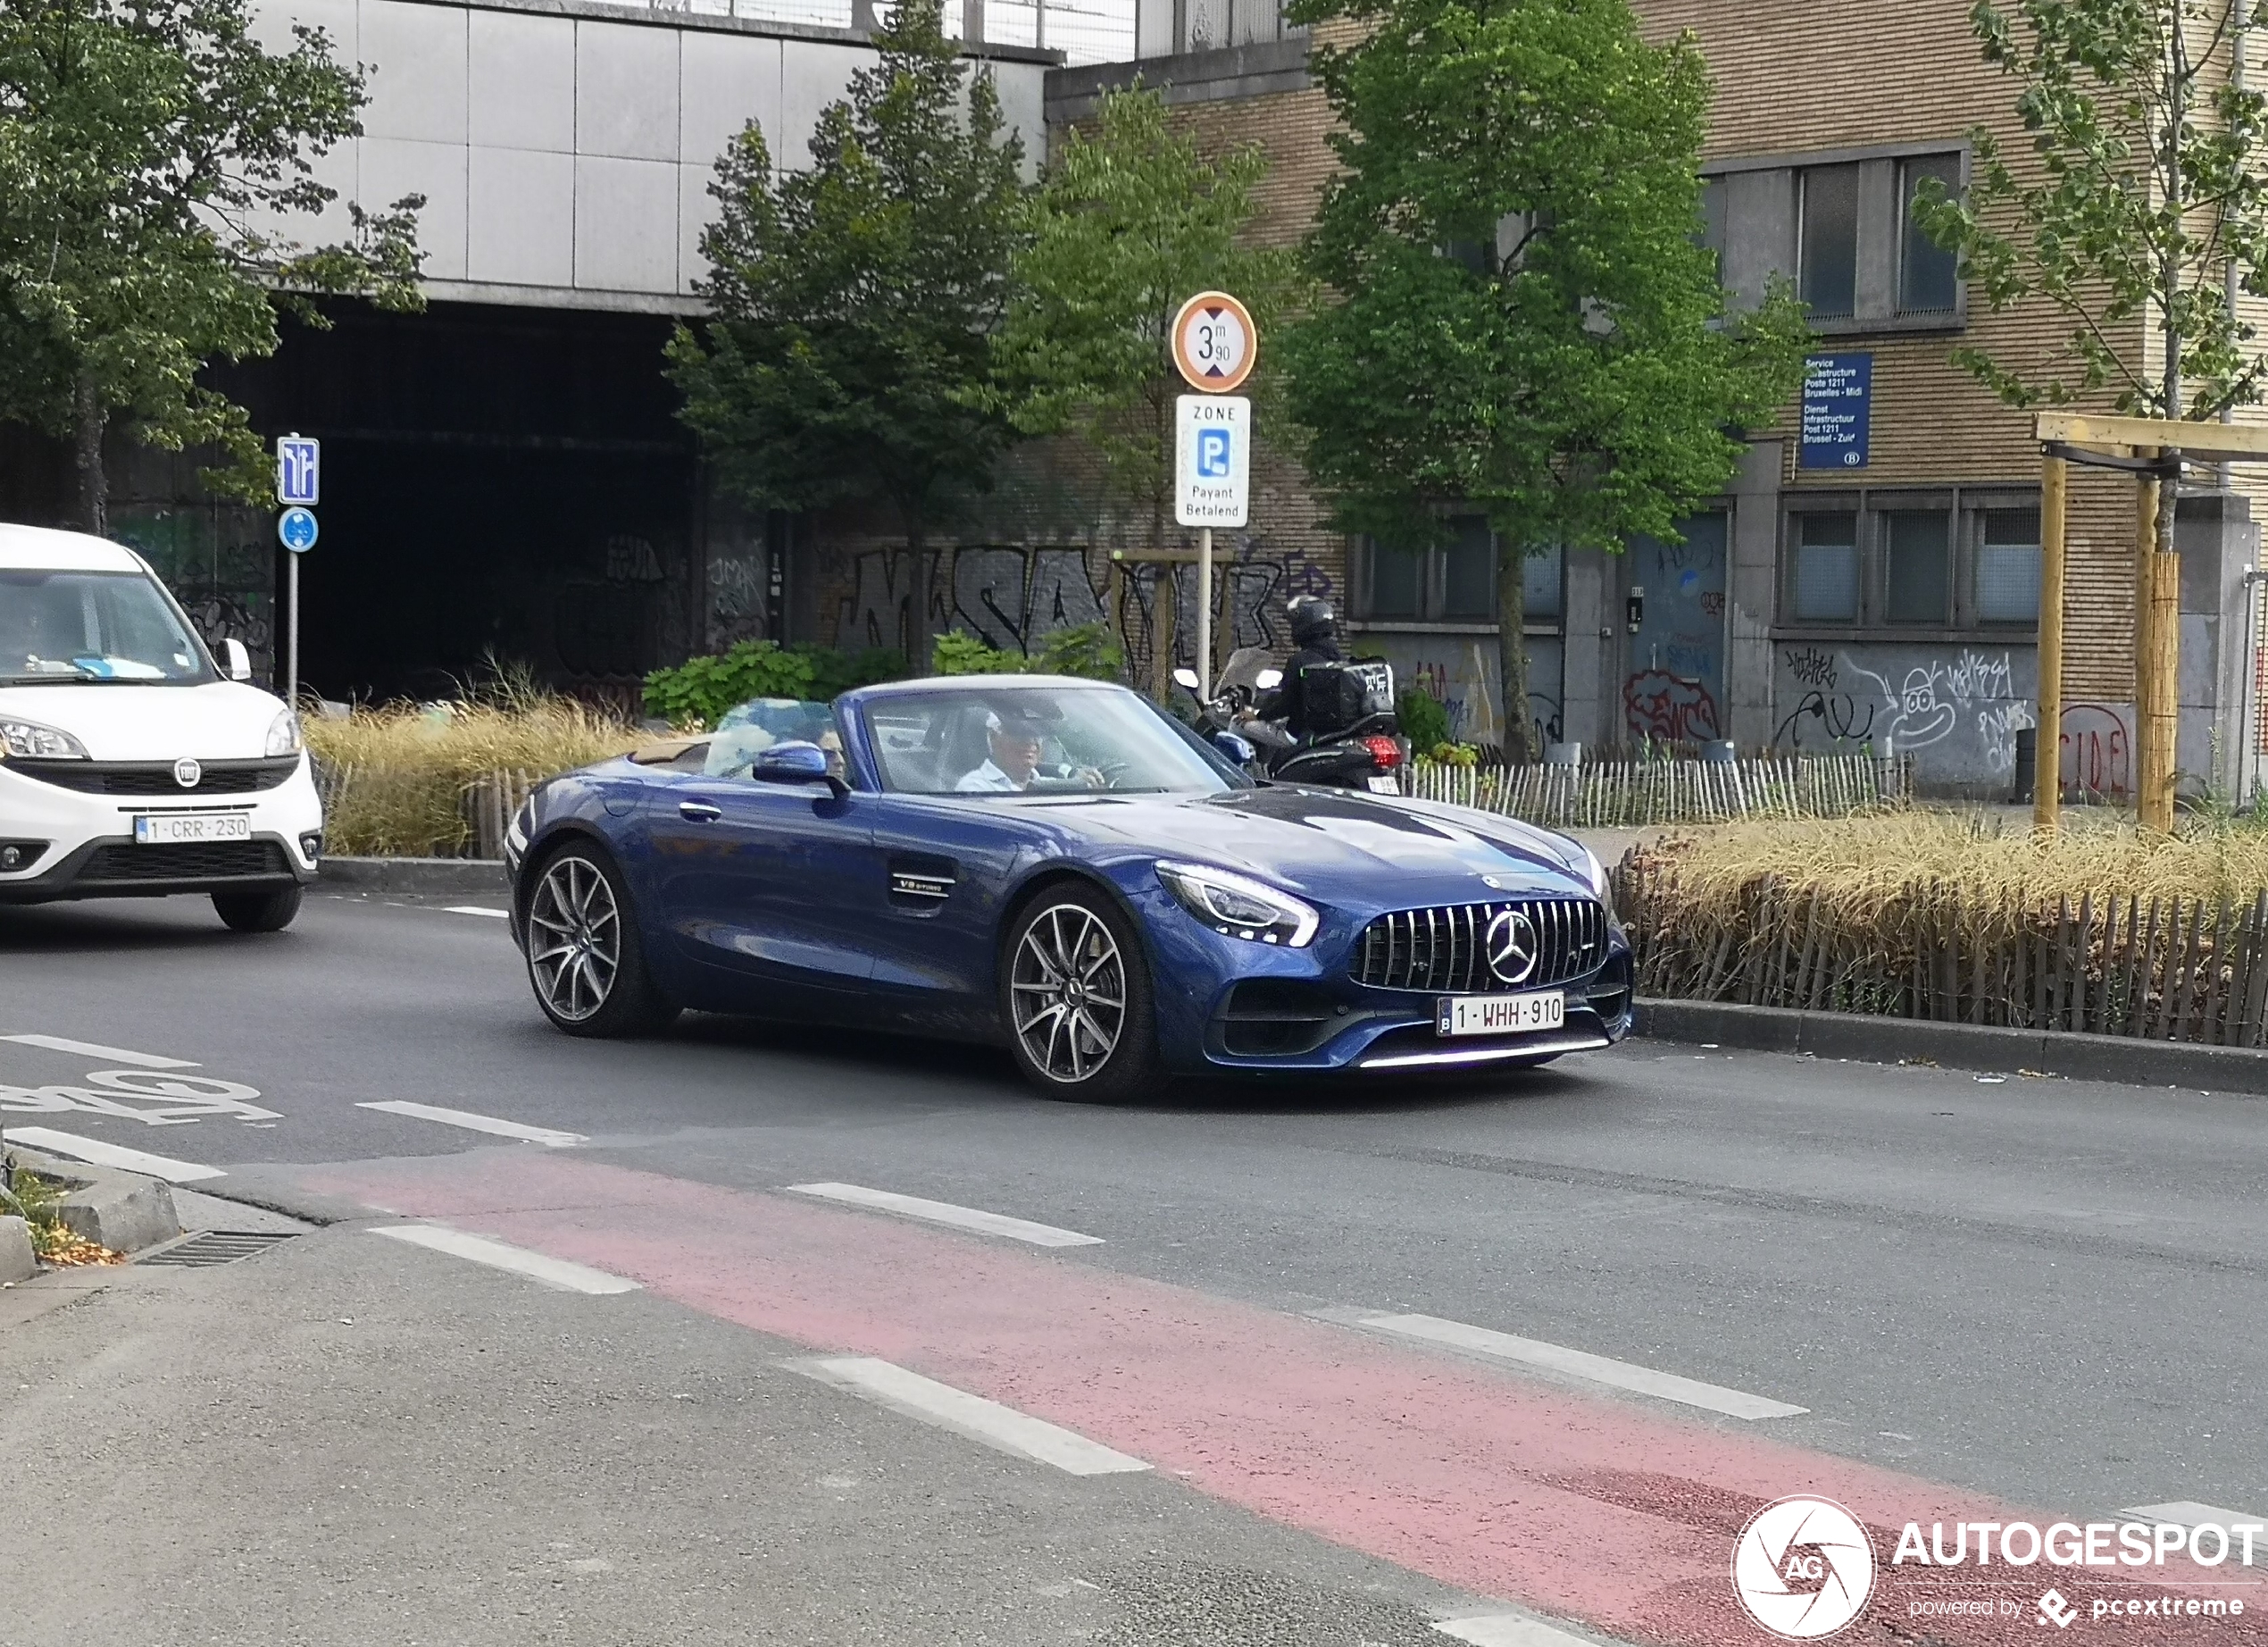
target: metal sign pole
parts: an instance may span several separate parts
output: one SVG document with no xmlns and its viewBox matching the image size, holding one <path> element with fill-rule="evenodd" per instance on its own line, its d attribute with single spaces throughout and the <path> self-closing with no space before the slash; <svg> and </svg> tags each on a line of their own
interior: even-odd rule
<svg viewBox="0 0 2268 1647">
<path fill-rule="evenodd" d="M 287 704 L 296 708 L 299 674 L 299 617 L 300 554 L 288 554 L 288 580 Z"/>
<path fill-rule="evenodd" d="M 1212 662 L 1212 622 L 1213 558 L 1213 529 L 1206 526 L 1201 530 L 1198 565 L 1197 618 L 1197 671 L 1200 681 L 1200 698 L 1209 701 Z"/>
<path fill-rule="evenodd" d="M 2064 591 L 2066 562 L 2067 465 L 2060 456 L 2042 457 L 2041 573 L 2039 611 L 2038 690 L 2034 776 L 2034 827 L 2051 833 L 2058 827 Z"/>
</svg>

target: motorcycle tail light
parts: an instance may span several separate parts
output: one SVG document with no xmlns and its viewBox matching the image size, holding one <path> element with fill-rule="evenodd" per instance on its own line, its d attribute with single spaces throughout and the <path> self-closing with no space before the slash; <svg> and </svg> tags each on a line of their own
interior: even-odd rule
<svg viewBox="0 0 2268 1647">
<path fill-rule="evenodd" d="M 1401 750 L 1393 739 L 1381 735 L 1372 735 L 1360 740 L 1371 754 L 1376 765 L 1382 769 L 1390 769 L 1399 765 L 1402 761 Z"/>
</svg>

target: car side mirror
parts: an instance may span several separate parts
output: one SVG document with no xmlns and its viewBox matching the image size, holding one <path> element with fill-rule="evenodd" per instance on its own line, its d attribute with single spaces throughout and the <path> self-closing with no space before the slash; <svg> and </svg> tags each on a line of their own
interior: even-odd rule
<svg viewBox="0 0 2268 1647">
<path fill-rule="evenodd" d="M 787 784 L 793 783 L 826 782 L 838 797 L 847 793 L 847 785 L 830 773 L 827 752 L 810 741 L 786 740 L 772 745 L 755 754 L 750 768 L 751 777 L 759 782 Z"/>
<path fill-rule="evenodd" d="M 249 652 L 242 641 L 232 637 L 221 641 L 221 663 L 226 678 L 232 681 L 244 682 L 252 680 L 253 668 Z"/>
<path fill-rule="evenodd" d="M 1255 687 L 1262 691 L 1272 690 L 1280 685 L 1284 678 L 1282 671 L 1279 668 L 1270 667 L 1260 671 L 1255 677 Z"/>
<path fill-rule="evenodd" d="M 1241 767 L 1251 762 L 1255 757 L 1255 746 L 1244 737 L 1232 732 L 1222 731 L 1213 733 L 1211 741 L 1215 750 L 1228 759 Z"/>
<path fill-rule="evenodd" d="M 1192 667 L 1178 667 L 1172 671 L 1172 678 L 1178 684 L 1193 692 L 1198 691 L 1201 679 Z"/>
</svg>

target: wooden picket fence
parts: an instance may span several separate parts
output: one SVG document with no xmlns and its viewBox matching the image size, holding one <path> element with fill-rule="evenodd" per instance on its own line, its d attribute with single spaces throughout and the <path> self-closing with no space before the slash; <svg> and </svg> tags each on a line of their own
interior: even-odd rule
<svg viewBox="0 0 2268 1647">
<path fill-rule="evenodd" d="M 1987 899 L 1942 882 L 1913 883 L 1863 919 L 1841 915 L 1822 890 L 1765 879 L 1745 889 L 1736 908 L 1725 912 L 1680 895 L 1674 867 L 1630 857 L 1614 871 L 1617 907 L 1633 942 L 1640 995 L 2257 1048 L 2268 1028 L 2268 890 L 2243 900 L 2086 898 L 2034 901 Z"/>
<path fill-rule="evenodd" d="M 532 793 L 545 780 L 545 775 L 521 770 L 496 770 L 476 778 L 465 788 L 464 806 L 471 834 L 469 857 L 496 860 L 504 856 L 504 841 L 513 818 Z"/>
<path fill-rule="evenodd" d="M 1412 797 L 1472 807 L 1554 828 L 1623 827 L 1753 819 L 1843 816 L 1905 804 L 1913 796 L 1912 757 L 1836 755 L 1797 757 L 1761 757 L 1724 761 L 1670 759 L 1464 767 L 1422 760 L 1406 770 L 1404 791 Z"/>
<path fill-rule="evenodd" d="M 489 859 L 502 857 L 504 840 L 513 816 L 547 774 L 522 770 L 498 770 L 482 773 L 457 788 L 453 800 L 446 774 L 381 771 L 375 774 L 318 760 L 314 765 L 314 778 L 330 834 L 352 842 L 369 832 L 356 814 L 369 815 L 376 805 L 403 809 L 405 790 L 417 790 L 416 813 L 425 820 L 412 844 L 394 849 Z"/>
</svg>

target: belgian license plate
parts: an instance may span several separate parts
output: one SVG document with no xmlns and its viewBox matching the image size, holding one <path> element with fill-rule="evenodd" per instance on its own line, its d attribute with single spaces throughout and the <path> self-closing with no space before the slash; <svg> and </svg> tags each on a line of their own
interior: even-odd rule
<svg viewBox="0 0 2268 1647">
<path fill-rule="evenodd" d="M 134 838 L 138 844 L 164 844 L 249 840 L 251 833 L 251 818 L 246 814 L 139 815 L 134 818 Z"/>
<path fill-rule="evenodd" d="M 1372 774 L 1366 779 L 1367 788 L 1371 792 L 1388 795 L 1400 795 L 1400 784 L 1394 777 L 1382 774 Z"/>
<path fill-rule="evenodd" d="M 1565 992 L 1553 991 L 1514 994 L 1443 997 L 1438 1001 L 1437 1033 L 1444 1037 L 1522 1033 L 1561 1028 L 1564 1023 Z"/>
</svg>

